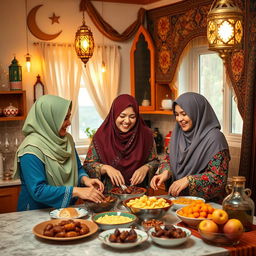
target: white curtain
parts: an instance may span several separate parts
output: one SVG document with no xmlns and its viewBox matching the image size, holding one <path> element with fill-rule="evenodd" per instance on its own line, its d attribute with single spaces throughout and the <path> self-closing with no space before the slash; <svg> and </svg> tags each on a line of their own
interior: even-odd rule
<svg viewBox="0 0 256 256">
<path fill-rule="evenodd" d="M 80 86 L 80 82 L 82 74 L 83 65 L 76 55 L 74 48 L 72 44 L 65 44 L 51 43 L 41 42 L 36 44 L 38 47 L 39 53 L 41 57 L 42 68 L 44 80 L 46 84 L 47 93 L 50 94 L 57 95 L 66 99 L 72 100 L 72 112 L 76 109 L 77 104 L 77 100 Z"/>
<path fill-rule="evenodd" d="M 121 60 L 119 51 L 118 46 L 110 46 L 106 45 L 104 46 L 97 46 L 95 47 L 92 59 L 86 64 L 86 69 L 83 69 L 85 81 L 85 85 L 93 101 L 98 112 L 102 119 L 105 119 L 110 109 L 112 103 L 118 94 L 119 85 L 120 67 L 120 62 Z M 105 62 L 106 72 L 102 72 L 102 63 Z"/>
<path fill-rule="evenodd" d="M 72 100 L 72 111 L 75 111 L 77 106 L 79 90 L 81 85 L 81 79 L 85 80 L 85 85 L 96 108 L 100 116 L 104 119 L 107 115 L 112 103 L 118 92 L 119 86 L 120 62 L 120 55 L 118 46 L 96 46 L 94 50 L 93 56 L 87 63 L 85 69 L 83 62 L 77 57 L 73 44 L 63 44 L 43 42 L 36 43 L 41 60 L 43 76 L 46 86 L 46 93 L 56 95 Z M 102 73 L 102 64 L 104 60 L 106 68 L 106 72 Z"/>
</svg>

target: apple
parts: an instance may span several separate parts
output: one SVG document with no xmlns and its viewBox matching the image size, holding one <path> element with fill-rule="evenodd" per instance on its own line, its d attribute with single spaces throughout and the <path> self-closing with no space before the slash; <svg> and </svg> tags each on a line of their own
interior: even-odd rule
<svg viewBox="0 0 256 256">
<path fill-rule="evenodd" d="M 228 238 L 234 240 L 239 238 L 243 232 L 244 228 L 242 223 L 237 219 L 229 219 L 226 223 L 223 228 L 223 232 L 225 233 Z"/>
<path fill-rule="evenodd" d="M 213 234 L 218 232 L 218 226 L 214 221 L 207 219 L 208 220 L 204 220 L 199 223 L 199 227 L 198 227 L 199 229 L 208 240 L 213 240 L 215 236 L 215 235 Z"/>
<path fill-rule="evenodd" d="M 215 209 L 212 214 L 212 219 L 215 223 L 220 224 L 225 224 L 228 220 L 228 215 L 226 211 L 221 209 Z"/>
</svg>

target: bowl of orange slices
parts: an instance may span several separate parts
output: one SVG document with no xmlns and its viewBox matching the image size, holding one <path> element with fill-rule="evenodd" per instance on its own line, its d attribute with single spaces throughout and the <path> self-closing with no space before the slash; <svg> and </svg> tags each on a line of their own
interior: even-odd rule
<svg viewBox="0 0 256 256">
<path fill-rule="evenodd" d="M 186 224 L 190 227 L 195 228 L 197 229 L 199 224 L 202 220 L 208 219 L 212 219 L 212 214 L 215 209 L 209 204 L 202 202 L 194 202 L 176 211 L 176 215 L 180 218 L 182 222 Z"/>
</svg>

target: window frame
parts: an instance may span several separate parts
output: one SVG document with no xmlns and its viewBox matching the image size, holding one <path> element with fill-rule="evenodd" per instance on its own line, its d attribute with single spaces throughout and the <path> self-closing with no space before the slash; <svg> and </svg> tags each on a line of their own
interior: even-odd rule
<svg viewBox="0 0 256 256">
<path fill-rule="evenodd" d="M 226 75 L 226 69 L 224 65 L 223 70 L 224 74 L 223 75 L 223 107 L 222 111 L 223 117 L 223 126 L 221 130 L 224 134 L 227 140 L 229 145 L 235 147 L 241 147 L 242 134 L 236 134 L 231 132 L 232 118 L 231 113 L 232 115 L 232 93 L 231 84 L 229 84 Z M 190 76 L 190 81 L 188 90 L 196 92 L 199 92 L 199 59 L 200 55 L 207 54 L 217 54 L 217 53 L 208 49 L 208 46 L 198 46 L 192 48 L 188 60 L 188 66 L 194 71 L 187 74 Z"/>
</svg>

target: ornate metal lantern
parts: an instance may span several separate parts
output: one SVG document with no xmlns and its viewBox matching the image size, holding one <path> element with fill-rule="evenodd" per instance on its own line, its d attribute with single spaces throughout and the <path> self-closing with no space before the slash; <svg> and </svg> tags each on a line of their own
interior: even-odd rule
<svg viewBox="0 0 256 256">
<path fill-rule="evenodd" d="M 84 11 L 83 13 L 83 17 L 82 26 L 80 26 L 76 33 L 75 40 L 75 48 L 77 55 L 83 62 L 86 66 L 86 64 L 91 57 L 92 57 L 94 49 L 94 42 L 93 35 L 89 27 L 85 25 L 84 15 Z"/>
<path fill-rule="evenodd" d="M 10 66 L 9 67 L 9 78 L 10 86 L 11 90 L 21 90 L 22 88 L 22 68 L 18 63 L 17 59 L 14 57 Z"/>
<path fill-rule="evenodd" d="M 242 12 L 239 7 L 234 4 L 231 0 L 214 0 L 214 1 L 208 14 L 207 21 L 207 36 L 209 44 L 209 50 L 218 51 L 221 58 L 225 59 L 228 52 L 241 47 L 243 34 L 243 16 Z"/>
</svg>

